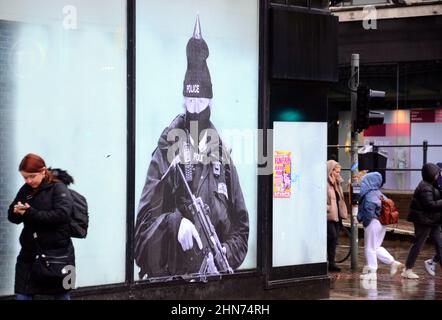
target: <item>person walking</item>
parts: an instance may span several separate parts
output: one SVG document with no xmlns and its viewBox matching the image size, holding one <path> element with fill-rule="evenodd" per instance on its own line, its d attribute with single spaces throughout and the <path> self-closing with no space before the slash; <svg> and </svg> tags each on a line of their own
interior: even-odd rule
<svg viewBox="0 0 442 320">
<path fill-rule="evenodd" d="M 380 173 L 376 172 L 370 172 L 363 176 L 361 183 L 360 199 L 357 218 L 359 222 L 362 222 L 364 229 L 364 251 L 367 264 L 364 268 L 363 274 L 359 276 L 361 280 L 377 280 L 378 259 L 385 264 L 390 265 L 390 275 L 395 275 L 404 265 L 396 260 L 382 245 L 386 232 L 386 226 L 382 225 L 379 220 L 381 209 L 381 198 L 385 197 L 380 190 L 382 183 L 382 177 Z"/>
<path fill-rule="evenodd" d="M 334 160 L 327 160 L 327 167 L 328 174 L 327 183 L 327 248 L 328 270 L 332 272 L 339 272 L 342 270 L 336 265 L 335 261 L 336 249 L 338 241 L 339 228 L 342 227 L 342 219 L 347 219 L 348 213 L 344 198 L 343 192 L 341 184 L 343 180 L 340 174 L 341 170 L 340 164 Z"/>
<path fill-rule="evenodd" d="M 424 265 L 426 270 L 430 275 L 435 276 L 437 262 L 438 264 L 440 261 L 440 257 L 436 254 L 431 258 L 429 259 L 424 261 Z M 437 179 L 437 184 L 438 192 L 442 192 L 442 173 L 441 175 L 440 173 Z M 442 169 L 442 163 L 438 162 L 440 163 L 437 163 L 437 166 Z M 441 195 L 442 197 L 442 193 L 441 193 Z"/>
<path fill-rule="evenodd" d="M 70 300 L 70 288 L 63 284 L 63 275 L 66 271 L 66 277 L 70 274 L 68 266 L 75 268 L 75 259 L 74 248 L 71 240 L 70 219 L 73 203 L 70 193 L 65 184 L 57 179 L 47 168 L 45 162 L 40 156 L 30 153 L 23 158 L 19 166 L 19 170 L 25 182 L 10 205 L 8 212 L 8 219 L 11 223 L 24 225 L 20 237 L 21 250 L 17 258 L 15 276 L 15 292 L 17 300 L 32 300 L 35 295 L 49 295 L 58 300 Z M 60 278 L 45 278 L 37 267 L 42 258 L 47 258 L 46 262 L 52 263 L 49 258 L 60 263 Z"/>
<path fill-rule="evenodd" d="M 420 277 L 412 271 L 418 256 L 428 236 L 432 238 L 435 247 L 436 259 L 442 266 L 442 262 L 436 257 L 441 257 L 442 249 L 441 224 L 442 222 L 442 204 L 441 193 L 438 187 L 438 179 L 442 170 L 436 165 L 432 163 L 428 163 L 423 166 L 421 171 L 423 179 L 415 189 L 410 207 L 410 212 L 407 220 L 413 222 L 415 231 L 415 238 L 409 251 L 405 267 L 406 267 L 401 276 L 408 279 L 417 279 Z M 433 258 L 433 263 L 435 263 Z"/>
</svg>

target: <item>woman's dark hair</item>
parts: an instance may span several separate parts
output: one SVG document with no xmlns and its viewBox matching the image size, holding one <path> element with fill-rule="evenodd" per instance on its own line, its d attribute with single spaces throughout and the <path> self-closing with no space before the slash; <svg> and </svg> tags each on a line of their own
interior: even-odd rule
<svg viewBox="0 0 442 320">
<path fill-rule="evenodd" d="M 21 161 L 19 167 L 19 171 L 22 171 L 32 173 L 37 173 L 42 171 L 43 169 L 45 172 L 45 180 L 50 183 L 53 182 L 58 181 L 54 176 L 46 167 L 45 161 L 38 155 L 32 153 L 28 153 Z"/>
</svg>

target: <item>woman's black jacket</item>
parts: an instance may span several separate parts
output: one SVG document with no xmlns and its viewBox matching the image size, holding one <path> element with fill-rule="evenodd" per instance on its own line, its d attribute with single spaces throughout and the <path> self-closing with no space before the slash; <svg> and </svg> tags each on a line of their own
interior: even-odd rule
<svg viewBox="0 0 442 320">
<path fill-rule="evenodd" d="M 408 217 L 408 221 L 426 225 L 438 225 L 442 224 L 442 205 L 441 192 L 436 185 L 434 177 L 440 172 L 440 168 L 433 164 L 429 163 L 423 166 L 422 173 L 423 179 L 415 189 L 412 201 L 410 207 L 410 212 Z"/>
<path fill-rule="evenodd" d="M 30 294 L 52 294 L 61 293 L 66 290 L 59 286 L 36 284 L 33 280 L 30 273 L 31 267 L 37 253 L 36 241 L 33 236 L 36 232 L 38 243 L 42 251 L 51 250 L 59 255 L 68 255 L 68 261 L 70 265 L 75 266 L 75 260 L 74 250 L 70 236 L 70 215 L 72 210 L 73 202 L 71 195 L 65 184 L 61 182 L 50 183 L 43 181 L 37 191 L 36 191 L 26 184 L 21 187 L 14 200 L 11 204 L 8 211 L 8 220 L 16 224 L 24 224 L 20 237 L 21 250 L 17 258 L 15 284 L 15 293 Z M 27 209 L 24 215 L 13 213 L 14 205 L 19 201 L 30 204 L 31 208 Z"/>
</svg>

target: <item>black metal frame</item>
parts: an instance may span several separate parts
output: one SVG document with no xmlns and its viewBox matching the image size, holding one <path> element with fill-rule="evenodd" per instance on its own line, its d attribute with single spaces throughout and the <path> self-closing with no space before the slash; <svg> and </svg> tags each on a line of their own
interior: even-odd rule
<svg viewBox="0 0 442 320">
<path fill-rule="evenodd" d="M 136 289 L 144 289 L 152 287 L 168 287 L 189 282 L 177 279 L 173 281 L 152 283 L 147 280 L 134 280 L 134 234 L 135 212 L 135 178 L 136 112 L 136 0 L 127 0 L 127 96 L 127 169 L 126 187 L 127 193 L 126 216 L 126 252 L 125 283 L 118 283 L 80 288 L 74 292 L 73 296 L 112 294 L 129 290 L 129 297 L 132 296 L 131 292 Z M 239 271 L 231 275 L 224 275 L 223 277 L 235 278 L 254 277 L 262 276 L 264 261 L 262 253 L 263 247 L 263 236 L 266 232 L 265 214 L 267 210 L 267 201 L 263 205 L 257 200 L 258 204 L 257 246 L 257 268 Z M 267 68 L 266 58 L 267 52 L 266 46 L 267 40 L 260 36 L 259 51 L 259 92 L 266 90 Z M 268 94 L 258 95 L 258 128 L 265 129 L 268 125 L 267 121 L 269 112 L 267 98 Z M 260 11 L 259 32 L 266 32 L 267 0 L 260 1 Z M 258 176 L 266 180 L 258 179 L 258 199 L 268 193 L 268 177 Z M 209 277 L 208 282 L 219 278 Z"/>
<path fill-rule="evenodd" d="M 262 0 L 260 3 L 260 41 L 259 48 L 260 52 L 259 59 L 259 91 L 258 128 L 263 130 L 263 151 L 268 150 L 267 139 L 268 129 L 271 129 L 269 100 L 270 96 L 269 77 L 269 19 L 270 0 Z M 270 270 L 272 265 L 271 252 L 272 244 L 270 231 L 272 227 L 271 212 L 272 212 L 271 199 L 271 194 L 272 190 L 270 186 L 272 182 L 271 175 L 258 175 L 258 198 L 263 200 L 258 202 L 258 239 L 257 255 L 262 258 L 258 260 L 258 266 L 265 277 L 265 282 L 268 283 Z"/>
<path fill-rule="evenodd" d="M 293 7 L 301 9 L 316 10 L 328 11 L 329 6 L 328 5 L 328 1 L 326 2 L 322 2 L 323 6 L 319 8 L 314 6 L 312 6 L 312 4 L 314 0 L 303 0 L 304 2 L 303 4 L 299 3 L 291 3 L 290 4 L 288 0 L 285 0 L 285 3 L 271 2 L 270 3 L 271 6 L 276 7 L 278 6 L 283 7 Z"/>
<path fill-rule="evenodd" d="M 323 282 L 327 287 L 329 279 L 327 272 L 327 262 L 299 265 L 290 265 L 279 267 L 274 267 L 272 263 L 273 257 L 273 198 L 272 189 L 273 183 L 272 181 L 273 175 L 268 176 L 260 176 L 260 197 L 264 198 L 265 202 L 261 204 L 264 211 L 258 211 L 261 215 L 264 226 L 265 237 L 262 241 L 264 247 L 262 252 L 265 264 L 263 270 L 265 278 L 265 285 L 266 289 L 271 289 L 291 286 L 301 282 Z M 307 8 L 274 4 L 267 0 L 266 5 L 263 15 L 264 22 L 261 37 L 264 43 L 263 52 L 263 60 L 261 66 L 264 70 L 261 75 L 262 87 L 263 110 L 262 119 L 264 125 L 262 129 L 273 129 L 273 122 L 271 118 L 270 90 L 271 84 L 294 82 L 299 80 L 276 79 L 271 75 L 269 70 L 270 62 L 270 52 L 268 52 L 270 37 L 269 17 L 271 8 L 284 8 L 285 10 L 309 13 L 314 14 L 329 15 L 330 13 L 320 9 Z M 320 83 L 323 81 L 316 81 L 315 82 Z M 266 145 L 266 137 L 264 140 Z"/>
<path fill-rule="evenodd" d="M 135 136 L 136 122 L 136 26 L 136 0 L 127 0 L 127 129 L 128 133 L 127 142 L 127 211 L 126 215 L 127 219 L 126 238 L 126 274 L 125 278 L 126 284 L 139 288 L 152 286 L 151 282 L 144 280 L 134 280 L 134 247 L 135 193 L 135 146 L 136 140 Z M 231 275 L 226 275 L 222 277 L 234 277 L 255 276 L 262 275 L 263 258 L 262 251 L 262 235 L 265 234 L 265 224 L 262 219 L 266 211 L 266 207 L 260 205 L 260 201 L 257 200 L 257 255 L 256 268 L 238 271 Z M 263 79 L 267 79 L 267 62 L 266 58 L 267 50 L 267 41 L 260 37 L 259 50 L 259 76 L 258 93 L 263 91 L 266 83 Z M 268 110 L 267 95 L 258 94 L 258 128 L 266 128 L 267 124 L 265 119 L 268 119 Z M 266 32 L 268 0 L 259 1 L 259 33 Z M 165 283 L 155 283 L 155 286 L 159 287 L 182 283 L 179 279 Z M 268 189 L 267 185 L 258 179 L 258 195 L 262 194 L 260 189 Z M 115 287 L 119 288 L 122 286 L 116 283 Z M 85 290 L 90 293 L 92 290 Z M 256 197 L 260 200 L 260 196 Z"/>
<path fill-rule="evenodd" d="M 378 148 L 422 148 L 423 156 L 423 165 L 427 163 L 427 157 L 429 147 L 442 147 L 442 145 L 438 144 L 428 144 L 428 140 L 424 140 L 421 145 L 417 144 L 411 145 L 412 144 L 406 145 L 384 145 L 378 146 L 373 143 L 369 144 L 373 146 L 373 152 L 378 152 Z M 401 169 L 387 168 L 375 168 L 372 170 L 379 170 L 399 172 L 404 172 L 421 171 L 421 168 L 405 168 Z M 352 146 L 340 145 L 328 145 L 327 148 L 346 149 L 350 149 Z M 351 171 L 351 168 L 343 168 L 340 170 L 347 171 Z"/>
<path fill-rule="evenodd" d="M 126 190 L 127 194 L 126 215 L 126 266 L 125 277 L 126 283 L 131 284 L 134 282 L 134 225 L 135 213 L 135 170 L 136 122 L 136 0 L 127 0 L 126 4 L 127 16 L 127 92 L 127 181 Z"/>
</svg>

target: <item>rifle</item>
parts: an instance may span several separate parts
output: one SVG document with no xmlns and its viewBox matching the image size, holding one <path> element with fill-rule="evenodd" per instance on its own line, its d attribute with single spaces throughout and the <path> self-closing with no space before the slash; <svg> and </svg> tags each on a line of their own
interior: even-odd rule
<svg viewBox="0 0 442 320">
<path fill-rule="evenodd" d="M 204 258 L 200 268 L 199 273 L 203 275 L 209 273 L 208 266 L 209 253 L 212 253 L 214 263 L 219 273 L 233 273 L 233 271 L 229 264 L 227 257 L 220 242 L 214 227 L 209 216 L 210 207 L 202 201 L 201 197 L 196 198 L 191 191 L 180 166 L 177 164 L 176 166 L 183 181 L 186 190 L 193 202 L 188 207 L 193 216 L 196 229 L 201 231 L 200 237 L 203 245 Z"/>
</svg>

